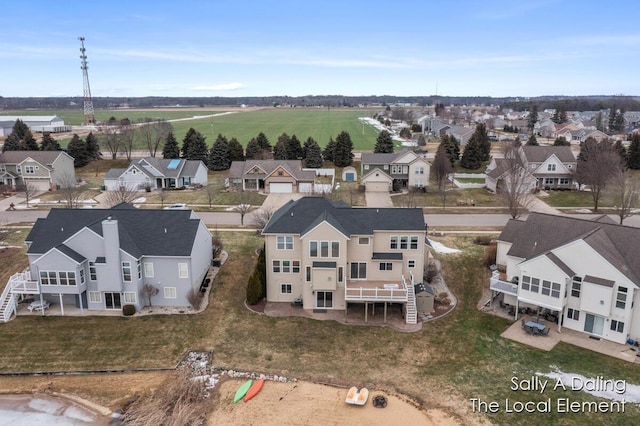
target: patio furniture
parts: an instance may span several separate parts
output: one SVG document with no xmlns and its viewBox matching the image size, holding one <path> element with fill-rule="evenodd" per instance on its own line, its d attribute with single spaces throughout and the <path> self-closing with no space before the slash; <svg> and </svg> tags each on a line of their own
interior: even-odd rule
<svg viewBox="0 0 640 426">
<path fill-rule="evenodd" d="M 532 332 L 532 334 L 539 335 L 545 330 L 546 326 L 542 324 L 540 324 L 534 321 L 529 321 L 525 323 L 525 329 L 529 328 Z"/>
<path fill-rule="evenodd" d="M 39 301 L 34 301 L 30 303 L 30 305 L 26 308 L 31 312 L 35 311 L 39 311 L 41 312 L 49 308 L 50 307 L 50 303 L 46 301 L 41 302 Z"/>
</svg>

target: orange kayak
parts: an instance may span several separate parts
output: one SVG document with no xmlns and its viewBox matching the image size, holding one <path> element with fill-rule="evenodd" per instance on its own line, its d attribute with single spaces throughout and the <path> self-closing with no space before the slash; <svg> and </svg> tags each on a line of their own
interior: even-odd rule
<svg viewBox="0 0 640 426">
<path fill-rule="evenodd" d="M 265 381 L 265 379 L 260 379 L 253 383 L 253 384 L 249 389 L 244 397 L 244 402 L 247 402 L 259 393 L 263 386 Z"/>
</svg>

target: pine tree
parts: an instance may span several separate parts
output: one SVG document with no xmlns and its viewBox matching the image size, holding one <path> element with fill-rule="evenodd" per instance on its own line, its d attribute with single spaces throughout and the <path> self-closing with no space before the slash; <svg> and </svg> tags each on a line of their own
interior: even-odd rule
<svg viewBox="0 0 640 426">
<path fill-rule="evenodd" d="M 89 161 L 86 142 L 82 139 L 75 133 L 72 138 L 67 147 L 67 151 L 70 156 L 74 158 L 74 167 L 81 167 L 89 163 Z"/>
<path fill-rule="evenodd" d="M 445 134 L 441 139 L 441 144 L 443 144 L 445 148 L 448 157 L 452 166 L 454 166 L 456 161 L 458 161 L 460 157 L 460 144 L 454 136 L 450 136 Z"/>
<path fill-rule="evenodd" d="M 538 114 L 537 105 L 533 104 L 531 108 L 529 114 L 527 121 L 527 126 L 531 134 L 532 132 L 533 134 L 534 127 L 538 120 Z"/>
<path fill-rule="evenodd" d="M 180 158 L 180 149 L 173 133 L 174 132 L 169 132 L 165 140 L 164 146 L 162 151 L 163 159 L 175 159 Z"/>
<path fill-rule="evenodd" d="M 191 141 L 188 145 L 188 151 L 185 153 L 183 153 L 184 157 L 189 160 L 198 160 L 203 161 L 206 165 L 208 154 L 208 148 L 206 142 L 206 138 L 200 132 L 196 131 L 195 135 L 192 137 Z"/>
<path fill-rule="evenodd" d="M 535 135 L 532 134 L 527 140 L 526 145 L 529 146 L 539 146 L 539 144 Z"/>
<path fill-rule="evenodd" d="M 322 152 L 323 159 L 326 161 L 334 162 L 334 154 L 336 146 L 336 142 L 330 136 L 330 139 L 325 148 Z"/>
<path fill-rule="evenodd" d="M 460 164 L 463 168 L 470 169 L 478 169 L 482 163 L 483 153 L 478 140 L 473 138 L 471 138 L 466 145 L 461 159 Z"/>
<path fill-rule="evenodd" d="M 287 149 L 285 140 L 283 138 L 279 138 L 279 139 L 275 146 L 273 150 L 273 155 L 275 160 L 287 160 L 288 156 L 287 155 Z"/>
<path fill-rule="evenodd" d="M 387 130 L 382 130 L 379 134 L 376 140 L 376 144 L 374 148 L 374 153 L 393 153 L 394 149 L 393 142 L 391 135 Z"/>
<path fill-rule="evenodd" d="M 86 140 L 88 157 L 90 161 L 99 159 L 102 155 L 98 141 L 97 137 L 91 132 L 87 135 Z"/>
<path fill-rule="evenodd" d="M 54 139 L 48 132 L 43 134 L 43 137 L 40 143 L 42 152 L 43 151 L 59 151 L 62 149 L 60 145 L 56 139 Z"/>
<path fill-rule="evenodd" d="M 570 146 L 570 142 L 568 142 L 564 136 L 558 136 L 560 137 L 556 138 L 553 145 L 556 146 Z"/>
<path fill-rule="evenodd" d="M 481 123 L 476 126 L 476 129 L 470 139 L 474 139 L 477 141 L 481 154 L 481 161 L 488 161 L 490 158 L 491 146 L 485 124 Z"/>
<path fill-rule="evenodd" d="M 244 161 L 244 150 L 242 146 L 238 140 L 234 137 L 229 140 L 229 157 L 230 161 Z"/>
<path fill-rule="evenodd" d="M 197 132 L 194 128 L 189 128 L 183 140 L 182 147 L 182 158 L 188 158 L 188 157 L 191 152 L 192 146 L 195 140 Z"/>
<path fill-rule="evenodd" d="M 231 163 L 229 152 L 229 143 L 225 136 L 219 134 L 212 146 L 209 152 L 207 161 L 207 165 L 210 170 L 229 170 Z"/>
<path fill-rule="evenodd" d="M 353 144 L 350 137 L 349 132 L 343 131 L 336 137 L 336 144 L 333 155 L 333 162 L 336 167 L 345 167 L 351 165 L 354 156 L 352 150 L 353 152 Z"/>
<path fill-rule="evenodd" d="M 323 164 L 322 151 L 320 147 L 316 141 L 310 136 L 304 144 L 305 158 L 305 166 L 309 168 L 321 168 Z"/>
<path fill-rule="evenodd" d="M 29 128 L 22 120 L 18 119 L 17 119 L 12 128 L 12 134 L 15 134 L 19 140 L 24 140 L 27 134 L 27 132 L 30 132 Z"/>
<path fill-rule="evenodd" d="M 272 147 L 268 139 L 264 133 L 260 132 L 256 139 L 261 150 L 264 150 L 270 152 L 272 151 Z"/>
<path fill-rule="evenodd" d="M 294 133 L 289 139 L 286 145 L 287 151 L 287 158 L 291 160 L 305 159 L 304 151 L 301 145 L 300 141 Z"/>
<path fill-rule="evenodd" d="M 636 170 L 640 169 L 640 134 L 636 133 L 632 136 L 628 150 L 627 157 L 627 168 Z"/>
<path fill-rule="evenodd" d="M 15 133 L 10 133 L 5 140 L 4 144 L 3 145 L 2 152 L 11 151 L 16 151 L 21 150 L 20 144 L 20 140 L 17 135 L 13 134 Z"/>
<path fill-rule="evenodd" d="M 615 130 L 618 132 L 624 132 L 624 126 L 625 128 L 624 121 L 624 109 L 620 109 L 620 110 L 616 116 L 615 121 Z"/>
<path fill-rule="evenodd" d="M 252 138 L 248 143 L 246 148 L 245 155 L 246 160 L 257 159 L 260 155 L 262 151 L 256 139 Z"/>
<path fill-rule="evenodd" d="M 29 129 L 28 128 L 23 138 L 21 141 L 21 146 L 23 150 L 30 151 L 36 151 L 40 148 L 36 140 L 33 136 L 33 135 Z"/>
<path fill-rule="evenodd" d="M 616 130 L 617 110 L 615 104 L 614 104 L 610 110 L 609 116 L 608 127 L 610 132 L 615 132 Z"/>
</svg>

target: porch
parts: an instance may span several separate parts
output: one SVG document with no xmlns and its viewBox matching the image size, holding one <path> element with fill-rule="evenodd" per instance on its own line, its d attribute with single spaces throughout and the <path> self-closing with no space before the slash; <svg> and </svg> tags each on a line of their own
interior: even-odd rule
<svg viewBox="0 0 640 426">
<path fill-rule="evenodd" d="M 348 280 L 345 287 L 345 301 L 350 302 L 392 302 L 403 303 L 407 301 L 407 287 L 404 282 L 376 281 L 370 281 Z"/>
</svg>

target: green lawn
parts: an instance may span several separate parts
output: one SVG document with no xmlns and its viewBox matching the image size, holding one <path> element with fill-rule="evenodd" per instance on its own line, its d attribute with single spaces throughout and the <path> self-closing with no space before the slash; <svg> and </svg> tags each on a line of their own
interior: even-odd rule
<svg viewBox="0 0 640 426">
<path fill-rule="evenodd" d="M 593 208 L 594 204 L 591 192 L 577 191 L 572 190 L 570 191 L 555 191 L 551 190 L 546 192 L 550 195 L 539 198 L 552 207 L 580 207 Z M 604 196 L 602 196 L 599 201 L 599 207 L 611 207 L 613 206 L 610 201 Z"/>
<path fill-rule="evenodd" d="M 445 208 L 450 207 L 505 207 L 507 206 L 504 199 L 491 193 L 484 188 L 462 189 L 457 188 L 446 190 Z M 443 207 L 443 200 L 441 194 L 437 191 L 437 187 L 432 184 L 427 193 L 412 193 L 392 196 L 392 200 L 395 206 L 402 207 L 410 204 L 414 207 Z"/>
</svg>

